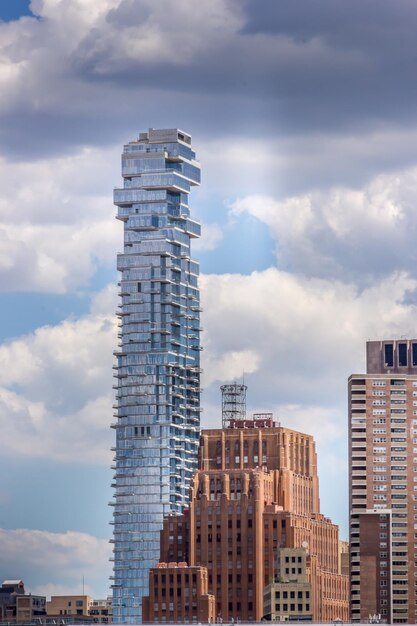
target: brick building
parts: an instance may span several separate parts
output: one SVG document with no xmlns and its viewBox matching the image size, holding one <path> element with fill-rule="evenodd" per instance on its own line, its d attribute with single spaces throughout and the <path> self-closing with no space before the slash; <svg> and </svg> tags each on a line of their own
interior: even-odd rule
<svg viewBox="0 0 417 626">
<path fill-rule="evenodd" d="M 354 374 L 349 379 L 350 502 L 350 545 L 351 621 L 363 621 L 371 615 L 380 615 L 382 620 L 392 623 L 417 623 L 417 593 L 415 585 L 417 578 L 417 361 L 417 340 L 368 341 L 366 374 Z"/>
<path fill-rule="evenodd" d="M 143 621 L 158 623 L 168 622 L 183 623 L 214 623 L 216 619 L 215 597 L 208 593 L 208 583 L 207 568 L 198 566 L 187 566 L 187 563 L 160 563 L 156 567 L 151 569 L 149 584 L 149 596 L 144 598 L 143 605 Z"/>
<path fill-rule="evenodd" d="M 192 478 L 189 509 L 183 515 L 171 515 L 166 518 L 161 536 L 161 563 L 184 561 L 191 566 L 199 565 L 207 569 L 208 593 L 215 596 L 217 618 L 224 620 L 260 620 L 264 615 L 264 588 L 276 579 L 278 554 L 281 548 L 300 548 L 307 545 L 308 557 L 308 578 L 312 592 L 311 610 L 313 621 L 325 621 L 338 618 L 348 621 L 348 578 L 339 574 L 339 529 L 320 513 L 316 452 L 313 437 L 275 425 L 271 416 L 263 415 L 261 419 L 231 421 L 226 428 L 203 431 L 200 439 L 199 468 Z"/>
</svg>

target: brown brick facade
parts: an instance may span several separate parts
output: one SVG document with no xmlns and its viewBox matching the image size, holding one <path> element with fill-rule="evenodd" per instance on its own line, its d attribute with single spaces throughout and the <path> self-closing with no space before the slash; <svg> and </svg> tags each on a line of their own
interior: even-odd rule
<svg viewBox="0 0 417 626">
<path fill-rule="evenodd" d="M 187 561 L 190 566 L 201 566 L 206 573 L 208 595 L 212 593 L 216 616 L 224 621 L 237 620 L 261 620 L 264 615 L 264 593 L 267 586 L 277 578 L 277 558 L 281 548 L 305 548 L 308 555 L 307 573 L 312 595 L 311 610 L 314 621 L 327 621 L 338 618 L 348 621 L 348 578 L 339 574 L 339 529 L 319 512 L 319 496 L 315 445 L 313 437 L 271 424 L 266 427 L 256 428 L 254 422 L 246 420 L 243 428 L 220 429 L 203 431 L 200 444 L 199 469 L 194 476 L 191 484 L 189 509 L 182 515 L 172 515 L 166 518 L 161 536 L 161 562 Z M 154 602 L 158 621 L 163 617 L 160 608 L 161 596 L 145 602 Z"/>
</svg>

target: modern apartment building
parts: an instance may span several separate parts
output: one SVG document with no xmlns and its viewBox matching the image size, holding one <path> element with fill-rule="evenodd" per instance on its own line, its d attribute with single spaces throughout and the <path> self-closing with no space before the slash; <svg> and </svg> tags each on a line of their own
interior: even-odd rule
<svg viewBox="0 0 417 626">
<path fill-rule="evenodd" d="M 417 623 L 417 353 L 417 340 L 372 341 L 367 343 L 367 373 L 351 375 L 349 381 L 350 542 L 351 619 L 356 622 L 368 620 L 370 616 L 379 616 L 388 623 Z"/>
<path fill-rule="evenodd" d="M 120 272 L 120 341 L 115 369 L 116 379 L 116 439 L 114 465 L 114 541 L 113 622 L 127 624 L 140 623 L 142 596 L 147 594 L 149 569 L 157 563 L 159 554 L 159 538 L 164 516 L 172 512 L 180 513 L 188 501 L 190 481 L 196 467 L 200 420 L 200 305 L 198 283 L 199 265 L 191 258 L 190 239 L 200 236 L 200 224 L 190 216 L 188 198 L 191 187 L 200 183 L 200 168 L 191 145 L 191 136 L 177 129 L 160 130 L 151 129 L 123 147 L 122 159 L 123 188 L 114 190 L 114 202 L 118 208 L 117 218 L 124 224 L 124 250 L 118 257 L 117 267 Z"/>
<path fill-rule="evenodd" d="M 305 602 L 301 612 L 317 622 L 348 618 L 348 577 L 339 574 L 339 528 L 320 513 L 316 453 L 313 437 L 277 425 L 270 414 L 259 414 L 250 419 L 239 413 L 238 403 L 232 403 L 238 419 L 223 419 L 224 429 L 203 430 L 200 441 L 199 468 L 192 480 L 189 509 L 181 515 L 170 515 L 165 520 L 161 540 L 161 562 L 172 566 L 175 562 L 207 568 L 208 594 L 214 595 L 216 617 L 224 622 L 233 620 L 258 621 L 265 615 L 264 596 L 266 587 L 280 577 L 279 556 L 283 548 L 304 548 L 307 579 L 311 585 L 309 602 Z M 165 588 L 159 582 L 159 595 L 152 595 L 154 618 L 161 615 L 160 606 L 174 592 L 166 581 Z M 165 622 L 175 621 L 175 614 L 164 613 Z M 284 617 L 288 612 L 281 603 Z"/>
</svg>

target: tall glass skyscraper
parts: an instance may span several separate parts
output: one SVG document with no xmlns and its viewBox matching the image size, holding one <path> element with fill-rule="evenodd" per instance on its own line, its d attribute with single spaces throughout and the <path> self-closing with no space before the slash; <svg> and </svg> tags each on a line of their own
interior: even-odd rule
<svg viewBox="0 0 417 626">
<path fill-rule="evenodd" d="M 165 514 L 181 511 L 188 500 L 190 479 L 196 468 L 200 420 L 200 304 L 198 284 L 199 264 L 190 257 L 190 239 L 200 235 L 200 224 L 189 216 L 188 197 L 191 186 L 200 184 L 200 169 L 191 146 L 191 136 L 177 129 L 160 130 L 151 129 L 123 147 L 122 159 L 123 188 L 114 190 L 114 202 L 118 208 L 117 218 L 124 222 L 124 251 L 118 257 L 118 269 L 121 273 L 120 288 L 121 304 L 119 308 L 120 328 L 116 370 L 117 384 L 116 440 L 114 466 L 114 538 L 113 621 L 117 624 L 141 623 L 142 596 L 147 594 L 149 570 L 159 560 L 160 532 Z"/>
</svg>

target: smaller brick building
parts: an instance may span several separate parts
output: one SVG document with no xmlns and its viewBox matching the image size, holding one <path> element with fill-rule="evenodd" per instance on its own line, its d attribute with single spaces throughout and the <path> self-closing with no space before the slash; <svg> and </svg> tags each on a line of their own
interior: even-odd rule
<svg viewBox="0 0 417 626">
<path fill-rule="evenodd" d="M 150 570 L 149 581 L 149 596 L 143 598 L 142 623 L 171 623 L 175 622 L 190 623 L 216 623 L 216 605 L 214 595 L 208 593 L 208 581 L 207 568 L 199 566 L 187 566 L 186 562 L 174 563 L 160 563 Z"/>
</svg>

